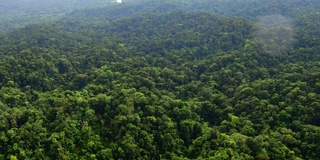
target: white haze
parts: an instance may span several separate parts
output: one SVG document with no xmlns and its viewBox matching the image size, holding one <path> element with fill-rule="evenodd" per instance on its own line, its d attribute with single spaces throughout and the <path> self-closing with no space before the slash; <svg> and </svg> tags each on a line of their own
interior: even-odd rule
<svg viewBox="0 0 320 160">
<path fill-rule="evenodd" d="M 294 40 L 294 36 L 293 27 L 290 20 L 287 18 L 281 15 L 267 15 L 269 16 L 265 16 L 259 17 L 257 23 L 256 21 L 256 26 L 258 27 L 257 31 L 255 35 L 255 41 L 257 42 L 261 49 L 268 53 L 274 54 L 285 53 L 290 49 L 293 44 Z"/>
</svg>

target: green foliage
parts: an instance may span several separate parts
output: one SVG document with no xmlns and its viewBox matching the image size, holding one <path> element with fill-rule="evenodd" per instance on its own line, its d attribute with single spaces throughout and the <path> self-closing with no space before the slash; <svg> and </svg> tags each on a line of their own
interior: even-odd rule
<svg viewBox="0 0 320 160">
<path fill-rule="evenodd" d="M 291 1 L 285 4 L 281 1 L 253 1 L 247 0 L 241 5 L 232 1 L 216 1 L 217 5 L 208 5 L 208 1 L 172 1 L 158 2 L 141 0 L 145 5 L 138 6 L 134 3 L 120 4 L 109 10 L 102 8 L 94 10 L 76 11 L 70 13 L 67 18 L 55 22 L 28 26 L 0 36 L 0 159 L 202 159 L 262 159 L 319 159 L 320 126 L 320 81 L 320 58 L 317 53 L 319 49 L 317 17 L 310 0 L 305 6 L 310 7 L 310 14 L 298 15 L 294 6 L 303 2 Z M 253 21 L 243 18 L 255 19 L 263 9 L 266 13 L 283 14 L 291 18 L 296 25 L 292 28 L 258 28 Z M 228 17 L 198 10 L 200 9 L 231 15 L 238 14 L 245 17 Z M 191 11 L 176 11 L 177 8 L 187 8 L 192 5 L 196 7 Z M 258 32 L 268 38 L 254 38 Z M 231 13 L 232 6 L 238 6 L 245 9 L 234 8 L 235 12 Z M 282 5 L 294 7 L 289 9 Z M 245 10 L 247 6 L 253 10 Z M 147 9 L 154 11 L 152 15 Z"/>
</svg>

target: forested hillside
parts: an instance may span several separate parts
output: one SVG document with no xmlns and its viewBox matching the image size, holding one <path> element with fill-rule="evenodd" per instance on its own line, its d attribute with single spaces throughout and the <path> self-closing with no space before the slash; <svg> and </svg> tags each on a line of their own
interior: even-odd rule
<svg viewBox="0 0 320 160">
<path fill-rule="evenodd" d="M 116 4 L 111 0 L 53 0 L 55 1 L 49 0 L 0 0 L 0 33 L 11 31 L 15 29 L 25 27 L 23 26 L 29 25 L 35 23 L 41 23 L 48 22 L 62 18 L 66 14 L 74 10 L 85 9 L 109 6 Z"/>
<path fill-rule="evenodd" d="M 93 21 L 97 19 L 92 19 L 92 16 L 97 17 L 102 17 L 106 19 L 112 19 L 116 18 L 129 16 L 133 14 L 140 13 L 162 13 L 168 11 L 180 10 L 189 11 L 206 11 L 211 13 L 215 13 L 220 15 L 244 17 L 253 20 L 257 17 L 262 16 L 279 14 L 293 18 L 304 16 L 310 14 L 319 12 L 318 8 L 320 4 L 318 0 L 248 0 L 179 0 L 164 0 L 160 1 L 156 0 L 123 0 L 123 4 L 113 6 L 108 8 L 80 10 L 75 11 L 68 14 L 70 17 L 79 19 L 80 18 L 85 18 L 86 21 Z"/>
<path fill-rule="evenodd" d="M 57 21 L 31 25 L 0 35 L 0 159 L 123 159 L 192 159 L 279 160 L 320 159 L 320 34 L 319 13 L 314 9 L 320 6 L 318 2 L 293 0 L 288 3 L 280 1 L 190 1 L 157 2 L 141 0 L 134 3 L 129 1 L 112 7 L 74 11 Z M 275 5 L 276 10 L 264 10 L 271 5 Z M 301 8 L 308 8 L 308 13 L 304 10 L 297 14 Z M 252 3 L 258 6 L 253 9 Z"/>
</svg>

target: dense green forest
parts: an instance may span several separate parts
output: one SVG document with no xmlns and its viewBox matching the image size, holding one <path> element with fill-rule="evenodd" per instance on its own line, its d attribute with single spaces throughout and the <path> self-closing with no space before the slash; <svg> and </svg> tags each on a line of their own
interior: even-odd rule
<svg viewBox="0 0 320 160">
<path fill-rule="evenodd" d="M 319 2 L 315 0 L 267 0 L 232 0 L 166 1 L 140 0 L 135 2 L 129 1 L 103 8 L 78 10 L 71 12 L 55 21 L 30 25 L 0 34 L 0 160 L 33 159 L 45 160 L 50 159 L 154 159 L 158 160 L 162 159 L 265 160 L 313 160 L 320 159 L 320 22 Z"/>
<path fill-rule="evenodd" d="M 110 0 L 53 0 L 55 1 L 49 0 L 0 0 L 0 33 L 15 30 L 13 29 L 21 28 L 29 24 L 49 22 L 50 21 L 59 19 L 68 13 L 74 10 L 78 10 L 87 8 L 94 8 L 106 6 L 110 6 L 114 4 L 114 1 Z"/>
</svg>

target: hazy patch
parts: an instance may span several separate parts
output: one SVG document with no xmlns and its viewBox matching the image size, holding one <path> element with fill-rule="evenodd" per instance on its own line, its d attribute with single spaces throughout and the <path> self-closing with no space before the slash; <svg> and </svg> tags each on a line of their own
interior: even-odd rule
<svg viewBox="0 0 320 160">
<path fill-rule="evenodd" d="M 278 54 L 285 53 L 290 49 L 293 44 L 294 40 L 294 35 L 291 20 L 281 15 L 267 15 L 269 16 L 265 16 L 259 17 L 257 23 L 256 21 L 257 30 L 255 34 L 255 38 L 254 38 L 259 47 L 266 52 L 272 54 Z"/>
</svg>

